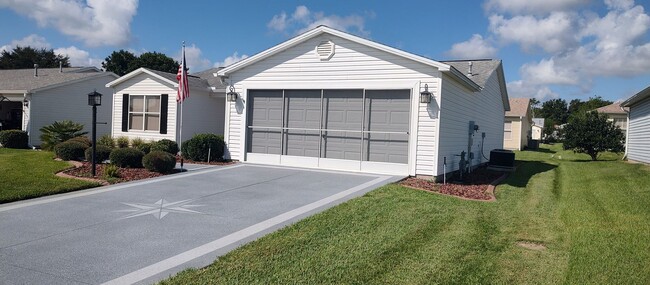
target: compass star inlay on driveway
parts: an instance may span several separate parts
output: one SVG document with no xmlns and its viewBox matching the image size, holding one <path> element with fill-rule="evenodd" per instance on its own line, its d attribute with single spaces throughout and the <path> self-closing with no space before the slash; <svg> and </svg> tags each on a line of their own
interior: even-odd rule
<svg viewBox="0 0 650 285">
<path fill-rule="evenodd" d="M 188 213 L 195 214 L 201 214 L 201 212 L 189 209 L 190 208 L 203 206 L 201 205 L 193 205 L 187 204 L 193 201 L 189 199 L 175 202 L 168 202 L 163 198 L 152 204 L 136 203 L 121 203 L 128 206 L 133 207 L 133 209 L 121 210 L 118 212 L 131 212 L 133 213 L 123 218 L 123 219 L 127 219 L 151 214 L 158 219 L 164 218 L 167 214 L 171 213 L 188 214 Z"/>
</svg>

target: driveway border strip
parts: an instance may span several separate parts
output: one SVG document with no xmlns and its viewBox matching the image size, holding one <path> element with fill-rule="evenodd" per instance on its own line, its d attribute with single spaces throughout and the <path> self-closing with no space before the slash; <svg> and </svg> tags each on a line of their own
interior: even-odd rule
<svg viewBox="0 0 650 285">
<path fill-rule="evenodd" d="M 329 204 L 379 183 L 383 182 L 391 178 L 391 176 L 375 176 L 377 178 L 322 199 L 300 207 L 248 227 L 197 247 L 158 262 L 135 271 L 104 283 L 104 285 L 123 284 L 132 284 L 154 276 L 190 261 L 235 243 L 288 221 L 299 216 Z"/>
<path fill-rule="evenodd" d="M 3 212 L 16 209 L 53 202 L 103 193 L 111 191 L 143 185 L 182 178 L 214 172 L 236 168 L 245 166 L 242 163 L 237 165 L 216 168 L 210 167 L 206 170 L 192 170 L 186 173 L 182 173 L 174 175 L 155 178 L 143 181 L 139 181 L 109 186 L 100 187 L 54 195 L 48 197 L 38 198 L 31 200 L 15 202 L 5 206 L 0 206 L 0 212 Z"/>
</svg>

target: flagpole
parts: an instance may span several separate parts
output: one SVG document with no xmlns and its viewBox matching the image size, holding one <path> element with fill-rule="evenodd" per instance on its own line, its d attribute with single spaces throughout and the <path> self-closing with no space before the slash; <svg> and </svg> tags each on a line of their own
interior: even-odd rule
<svg viewBox="0 0 650 285">
<path fill-rule="evenodd" d="M 180 100 L 180 120 L 179 137 L 179 141 L 178 146 L 179 144 L 180 164 L 180 169 L 182 173 L 184 171 L 183 167 L 184 161 L 182 149 L 182 138 L 183 118 L 183 101 L 185 100 Z M 183 61 L 185 60 L 184 53 L 185 55 L 185 43 L 183 40 L 182 45 L 182 47 Z M 185 69 L 185 62 L 181 63 L 183 69 L 184 67 Z M 184 69 L 182 72 L 185 73 Z"/>
</svg>

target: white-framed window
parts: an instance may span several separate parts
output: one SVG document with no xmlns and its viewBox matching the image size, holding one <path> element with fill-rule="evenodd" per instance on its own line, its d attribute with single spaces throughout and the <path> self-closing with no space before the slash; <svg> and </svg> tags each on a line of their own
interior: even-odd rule
<svg viewBox="0 0 650 285">
<path fill-rule="evenodd" d="M 624 118 L 616 118 L 614 119 L 613 120 L 614 124 L 622 129 L 626 129 L 627 125 L 626 126 L 627 120 Z"/>
<path fill-rule="evenodd" d="M 129 130 L 150 131 L 159 131 L 160 129 L 161 95 L 129 95 Z"/>
<path fill-rule="evenodd" d="M 512 122 L 510 121 L 505 121 L 504 124 L 504 139 L 508 140 L 512 139 Z"/>
</svg>

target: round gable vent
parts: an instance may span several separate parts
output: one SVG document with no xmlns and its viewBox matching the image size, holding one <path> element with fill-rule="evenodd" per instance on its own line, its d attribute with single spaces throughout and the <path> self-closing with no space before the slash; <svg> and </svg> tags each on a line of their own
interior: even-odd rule
<svg viewBox="0 0 650 285">
<path fill-rule="evenodd" d="M 324 61 L 328 60 L 334 55 L 335 47 L 334 43 L 330 41 L 324 41 L 317 45 L 315 49 L 316 53 L 320 59 L 320 60 Z"/>
</svg>

